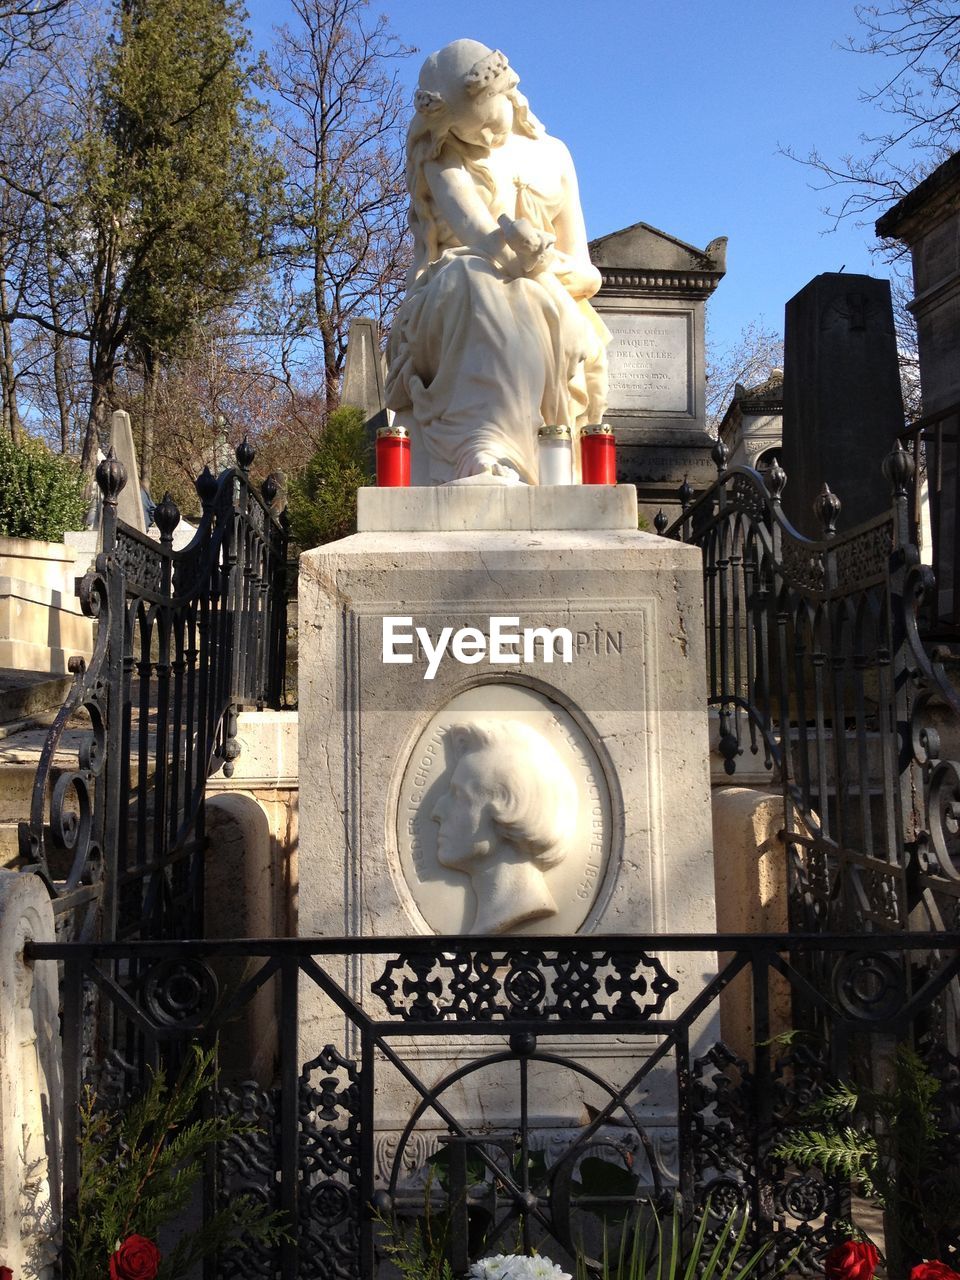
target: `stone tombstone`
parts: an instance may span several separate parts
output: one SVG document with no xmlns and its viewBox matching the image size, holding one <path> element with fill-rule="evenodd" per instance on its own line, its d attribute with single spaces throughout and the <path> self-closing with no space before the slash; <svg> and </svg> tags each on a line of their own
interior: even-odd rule
<svg viewBox="0 0 960 1280">
<path fill-rule="evenodd" d="M 363 317 L 352 320 L 350 325 L 341 392 L 341 404 L 356 406 L 363 410 L 371 439 L 375 439 L 376 431 L 388 423 L 384 394 L 383 360 L 379 345 L 379 330 L 375 319 Z"/>
<path fill-rule="evenodd" d="M 823 536 L 813 505 L 825 482 L 839 497 L 842 505 L 837 527 L 847 530 L 888 510 L 890 499 L 889 485 L 882 473 L 882 462 L 905 425 L 889 282 L 862 275 L 826 272 L 816 277 L 786 304 L 785 320 L 782 464 L 788 478 L 782 501 L 786 514 L 800 532 L 814 539 Z"/>
<path fill-rule="evenodd" d="M 118 498 L 118 518 L 140 532 L 145 533 L 146 528 L 141 491 L 139 471 L 130 416 L 126 411 L 118 410 L 111 415 L 111 444 L 118 459 L 126 469 L 127 480 Z"/>
<path fill-rule="evenodd" d="M 931 514 L 940 619 L 955 624 L 960 618 L 960 599 L 955 592 L 958 533 L 957 495 L 960 484 L 960 269 L 960 151 L 944 162 L 875 224 L 878 236 L 903 242 L 910 248 L 913 272 L 914 297 L 908 305 L 917 322 L 917 347 L 924 419 L 933 419 L 929 427 L 940 432 L 939 483 L 931 495 Z"/>
<path fill-rule="evenodd" d="M 299 934 L 303 936 L 568 935 L 659 932 L 712 933 L 715 927 L 700 550 L 637 530 L 634 487 L 445 486 L 359 490 L 357 535 L 307 552 L 301 557 Z M 515 1063 L 460 1081 L 447 1100 L 467 1126 L 512 1130 L 518 1109 Z M 544 1144 L 576 1132 L 586 1108 L 600 1104 L 583 1080 L 555 1065 L 529 1098 Z M 403 1057 L 431 1088 L 462 1062 L 504 1047 L 507 1032 L 492 1039 L 469 1034 L 404 1040 Z M 417 1097 L 395 1068 L 377 1066 L 377 1177 L 384 1178 Z M 551 1050 L 589 1064 L 606 1081 L 628 1080 L 636 1066 L 636 1039 L 550 1035 Z M 315 1059 L 326 1044 L 359 1046 L 338 1010 L 310 984 L 300 990 L 301 1060 Z M 675 1156 L 676 1118 L 671 1082 L 653 1072 L 641 1108 L 665 1168 Z M 384 955 L 369 955 L 335 971 L 350 994 L 382 1018 Z M 681 986 L 669 1008 L 682 1008 L 712 970 L 712 957 L 686 952 L 670 958 L 668 968 Z M 431 1111 L 424 1127 L 435 1135 L 446 1128 Z M 419 1159 L 429 1154 L 431 1139 L 420 1137 Z"/>
<path fill-rule="evenodd" d="M 720 236 L 702 251 L 642 222 L 590 242 L 590 255 L 603 280 L 593 303 L 613 336 L 608 347 L 608 408 L 604 417 L 616 430 L 619 480 L 636 485 L 641 509 L 651 521 L 659 507 L 678 513 L 677 490 L 686 477 L 696 491 L 707 487 L 717 476 L 710 454 L 714 441 L 706 432 L 705 399 L 705 304 L 726 272 L 726 239 Z"/>
</svg>

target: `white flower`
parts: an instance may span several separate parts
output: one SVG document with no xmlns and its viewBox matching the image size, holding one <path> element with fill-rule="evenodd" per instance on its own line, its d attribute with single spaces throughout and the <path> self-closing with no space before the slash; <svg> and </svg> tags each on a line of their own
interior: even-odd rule
<svg viewBox="0 0 960 1280">
<path fill-rule="evenodd" d="M 472 1264 L 469 1274 L 469 1280 L 572 1280 L 570 1274 L 563 1271 L 560 1266 L 543 1256 L 528 1257 L 521 1255 L 507 1255 L 499 1254 L 478 1261 Z"/>
</svg>

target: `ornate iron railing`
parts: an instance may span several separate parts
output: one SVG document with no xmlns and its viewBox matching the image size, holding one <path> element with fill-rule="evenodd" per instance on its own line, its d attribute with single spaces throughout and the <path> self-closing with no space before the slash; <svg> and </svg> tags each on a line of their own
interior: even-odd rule
<svg viewBox="0 0 960 1280">
<path fill-rule="evenodd" d="M 174 551 L 173 536 L 181 515 L 168 494 L 155 510 L 159 543 L 117 519 L 117 499 L 126 482 L 125 469 L 111 452 L 95 473 L 103 501 L 102 550 L 78 587 L 82 610 L 97 621 L 96 644 L 89 666 L 77 661 L 75 685 L 47 735 L 33 789 L 30 819 L 19 827 L 22 865 L 45 878 L 66 934 L 107 938 L 202 936 L 203 800 L 207 777 L 221 767 L 229 777 L 237 754 L 237 710 L 242 706 L 278 705 L 282 690 L 285 636 L 285 523 L 270 510 L 278 488 L 271 477 L 256 495 L 247 477 L 255 452 L 245 440 L 237 450 L 237 466 L 216 478 L 206 469 L 196 482 L 203 515 L 189 546 Z M 77 767 L 65 768 L 57 761 L 67 728 L 82 723 Z"/>
<path fill-rule="evenodd" d="M 892 490 L 891 511 L 845 534 L 835 533 L 839 501 L 825 485 L 816 505 L 825 532 L 822 540 L 805 539 L 785 519 L 780 500 L 787 477 L 777 463 L 763 475 L 747 467 L 726 468 L 726 448 L 719 442 L 714 452 L 720 478 L 694 502 L 689 487 L 681 493 L 682 516 L 670 527 L 658 516 L 658 530 L 703 548 L 709 699 L 719 718 L 719 748 L 730 776 L 744 755 L 764 764 L 784 793 L 792 927 L 803 932 L 960 928 L 960 763 L 942 756 L 941 735 L 952 753 L 960 749 L 960 698 L 921 640 L 918 617 L 935 590 L 932 571 L 921 564 L 912 537 L 908 490 L 914 463 L 901 445 L 883 462 Z"/>
<path fill-rule="evenodd" d="M 710 1207 L 714 1222 L 744 1204 L 752 1215 L 751 1241 L 772 1239 L 771 1265 L 798 1249 L 793 1273 L 822 1274 L 822 1258 L 850 1210 L 848 1185 L 786 1164 L 775 1147 L 829 1083 L 889 1062 L 896 1043 L 911 1041 L 940 1085 L 943 1160 L 957 1152 L 960 1065 L 945 996 L 960 974 L 960 941 L 954 933 L 873 937 L 720 936 L 317 939 L 115 944 L 30 944 L 31 961 L 58 960 L 63 972 L 65 1200 L 68 1212 L 78 1184 L 77 1107 L 87 1067 L 101 1103 L 112 1109 L 141 1088 L 144 1064 L 176 1060 L 191 1042 L 220 1046 L 216 1107 L 237 1111 L 258 1127 L 221 1150 L 209 1204 L 243 1192 L 285 1213 L 290 1237 L 277 1251 L 241 1244 L 208 1268 L 207 1276 L 304 1280 L 371 1280 L 388 1224 L 423 1215 L 428 1199 L 439 1218 L 450 1215 L 448 1241 L 455 1270 L 464 1273 L 470 1254 L 537 1247 L 558 1261 L 599 1249 L 604 1217 L 614 1221 L 648 1197 L 663 1204 L 679 1194 L 688 1223 Z M 118 1049 L 93 1068 L 84 1051 L 81 1014 L 92 987 L 112 1012 Z M 790 1000 L 818 1012 L 819 1036 L 790 1035 Z M 249 1044 L 271 1047 L 260 1081 L 249 1080 Z M 939 1256 L 956 1264 L 958 1240 L 948 1234 Z M 813 956 L 828 978 L 813 985 L 805 975 Z"/>
</svg>

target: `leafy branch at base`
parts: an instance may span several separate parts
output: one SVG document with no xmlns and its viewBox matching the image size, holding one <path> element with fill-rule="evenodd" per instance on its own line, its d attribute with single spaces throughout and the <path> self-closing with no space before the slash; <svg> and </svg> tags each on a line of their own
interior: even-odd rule
<svg viewBox="0 0 960 1280">
<path fill-rule="evenodd" d="M 88 1090 L 81 1105 L 80 1176 L 76 1205 L 64 1241 L 64 1280 L 109 1280 L 111 1258 L 131 1235 L 155 1242 L 162 1227 L 175 1221 L 188 1206 L 203 1170 L 206 1156 L 217 1145 L 256 1127 L 231 1115 L 202 1116 L 203 1097 L 215 1080 L 214 1050 L 204 1052 L 195 1046 L 177 1079 L 169 1086 L 162 1070 L 154 1072 L 142 1096 L 119 1114 L 98 1110 L 94 1093 Z M 243 1239 L 274 1244 L 285 1236 L 283 1217 L 246 1195 L 233 1197 L 198 1229 L 184 1232 L 171 1250 L 160 1258 L 156 1280 L 181 1280 L 197 1262 Z"/>
</svg>

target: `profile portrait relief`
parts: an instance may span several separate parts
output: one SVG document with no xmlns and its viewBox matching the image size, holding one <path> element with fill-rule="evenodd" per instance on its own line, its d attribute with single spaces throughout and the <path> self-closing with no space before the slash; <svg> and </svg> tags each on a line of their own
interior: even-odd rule
<svg viewBox="0 0 960 1280">
<path fill-rule="evenodd" d="M 557 914 L 558 909 L 544 874 L 567 858 L 578 821 L 578 788 L 567 765 L 547 738 L 523 721 L 479 718 L 451 725 L 446 734 L 452 769 L 448 783 L 429 815 L 438 826 L 437 859 L 442 866 L 469 875 L 476 902 L 476 913 L 470 934 L 499 934 Z"/>
</svg>

